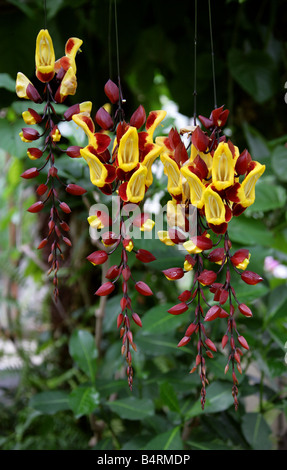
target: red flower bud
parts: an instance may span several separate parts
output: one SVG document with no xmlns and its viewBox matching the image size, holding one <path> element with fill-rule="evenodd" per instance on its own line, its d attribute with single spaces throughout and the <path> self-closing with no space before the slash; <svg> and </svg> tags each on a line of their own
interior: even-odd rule
<svg viewBox="0 0 287 470">
<path fill-rule="evenodd" d="M 209 139 L 207 135 L 203 132 L 199 126 L 198 125 L 192 134 L 191 140 L 192 138 L 192 143 L 196 148 L 198 150 L 204 152 L 207 148 L 209 144 Z"/>
<path fill-rule="evenodd" d="M 35 129 L 31 128 L 22 128 L 23 136 L 26 139 L 30 141 L 37 140 L 40 136 L 39 132 Z"/>
<path fill-rule="evenodd" d="M 222 289 L 219 296 L 219 301 L 221 305 L 224 305 L 228 299 L 229 295 L 229 292 L 227 290 L 223 289 Z"/>
<path fill-rule="evenodd" d="M 155 256 L 150 252 L 147 250 L 143 249 L 139 249 L 136 254 L 136 258 L 142 262 L 147 263 L 151 262 L 155 260 L 156 260 Z"/>
<path fill-rule="evenodd" d="M 188 336 L 184 336 L 178 344 L 177 346 L 180 347 L 184 346 L 189 343 L 189 342 L 191 338 Z"/>
<path fill-rule="evenodd" d="M 120 313 L 117 318 L 117 328 L 119 328 L 123 321 L 124 317 L 122 313 Z"/>
<path fill-rule="evenodd" d="M 184 276 L 184 272 L 182 268 L 178 267 L 174 267 L 176 268 L 171 268 L 162 271 L 167 279 L 170 280 L 175 280 L 180 279 Z"/>
<path fill-rule="evenodd" d="M 62 238 L 65 244 L 70 247 L 72 246 L 72 243 L 70 239 L 66 237 L 63 236 Z"/>
<path fill-rule="evenodd" d="M 42 201 L 39 201 L 35 203 L 30 206 L 27 210 L 27 211 L 31 213 L 35 213 L 39 212 L 43 209 L 44 205 Z"/>
<path fill-rule="evenodd" d="M 178 297 L 178 298 L 181 302 L 185 302 L 189 300 L 191 296 L 191 291 L 187 290 L 185 290 L 185 291 L 181 293 Z"/>
<path fill-rule="evenodd" d="M 248 168 L 248 166 L 252 159 L 248 151 L 245 149 L 240 155 L 236 161 L 235 170 L 238 175 L 242 175 L 246 173 Z"/>
<path fill-rule="evenodd" d="M 106 83 L 104 87 L 104 92 L 111 102 L 111 103 L 116 104 L 119 100 L 119 89 L 117 85 L 110 79 L 106 82 Z"/>
<path fill-rule="evenodd" d="M 67 214 L 71 212 L 71 210 L 69 206 L 65 202 L 61 202 L 59 205 L 59 206 L 63 212 L 67 213 Z"/>
<path fill-rule="evenodd" d="M 27 151 L 31 156 L 32 157 L 35 159 L 39 159 L 43 154 L 43 153 L 40 149 L 36 148 L 28 148 Z"/>
<path fill-rule="evenodd" d="M 138 314 L 134 312 L 132 315 L 132 318 L 137 325 L 141 327 L 142 327 L 142 322 Z"/>
<path fill-rule="evenodd" d="M 27 170 L 21 174 L 21 177 L 25 179 L 31 179 L 39 175 L 39 172 L 37 168 L 34 167 Z"/>
<path fill-rule="evenodd" d="M 197 327 L 197 325 L 193 323 L 191 323 L 187 329 L 185 333 L 185 336 L 191 336 L 193 334 Z"/>
<path fill-rule="evenodd" d="M 40 243 L 37 248 L 40 249 L 44 248 L 47 244 L 48 243 L 48 239 L 46 238 L 44 238 Z"/>
<path fill-rule="evenodd" d="M 210 270 L 208 270 L 204 269 L 198 278 L 198 281 L 203 285 L 210 285 L 214 283 L 217 277 L 216 273 Z"/>
<path fill-rule="evenodd" d="M 108 270 L 105 276 L 108 279 L 112 280 L 116 278 L 119 274 L 120 270 L 117 265 L 112 265 Z"/>
<path fill-rule="evenodd" d="M 141 294 L 145 296 L 149 296 L 153 295 L 153 293 L 149 286 L 145 283 L 142 281 L 138 281 L 135 285 L 136 290 Z"/>
<path fill-rule="evenodd" d="M 124 281 L 128 281 L 131 275 L 131 272 L 129 267 L 127 266 L 122 270 L 122 274 Z"/>
<path fill-rule="evenodd" d="M 144 107 L 141 104 L 132 115 L 130 119 L 130 125 L 137 128 L 138 129 L 145 123 L 146 119 L 146 115 Z"/>
<path fill-rule="evenodd" d="M 70 121 L 71 120 L 73 115 L 76 114 L 80 113 L 80 106 L 78 103 L 69 107 L 64 113 L 64 117 L 66 121 Z"/>
<path fill-rule="evenodd" d="M 203 251 L 211 249 L 213 245 L 213 243 L 211 239 L 205 236 L 195 236 L 197 237 L 192 237 L 191 239 L 196 246 Z"/>
<path fill-rule="evenodd" d="M 245 260 L 249 258 L 249 250 L 245 249 L 238 249 L 230 259 L 233 265 L 236 266 L 237 266 Z"/>
<path fill-rule="evenodd" d="M 238 341 L 242 347 L 248 350 L 249 350 L 249 346 L 246 340 L 243 336 L 239 335 L 237 339 L 238 339 Z"/>
<path fill-rule="evenodd" d="M 110 294 L 115 288 L 114 284 L 113 283 L 108 281 L 100 286 L 99 288 L 95 293 L 95 295 L 101 296 L 105 296 Z"/>
<path fill-rule="evenodd" d="M 238 305 L 238 308 L 241 313 L 245 316 L 248 317 L 252 317 L 252 312 L 248 306 L 242 303 Z"/>
<path fill-rule="evenodd" d="M 113 126 L 113 120 L 109 113 L 102 107 L 97 111 L 95 119 L 98 124 L 102 129 L 107 130 L 111 129 Z"/>
<path fill-rule="evenodd" d="M 228 335 L 224 334 L 226 335 L 223 335 L 221 345 L 222 343 L 222 348 L 224 349 L 228 341 Z"/>
<path fill-rule="evenodd" d="M 255 285 L 260 282 L 264 279 L 257 274 L 251 271 L 246 271 L 241 274 L 241 279 L 246 283 L 250 285 Z"/>
<path fill-rule="evenodd" d="M 222 262 L 225 254 L 225 252 L 224 248 L 217 248 L 213 250 L 208 254 L 208 259 L 212 262 L 219 263 L 217 262 Z"/>
<path fill-rule="evenodd" d="M 37 103 L 42 103 L 42 101 L 43 101 L 38 92 L 36 88 L 30 83 L 29 83 L 26 89 L 26 93 L 29 99 L 34 102 Z"/>
<path fill-rule="evenodd" d="M 70 194 L 78 196 L 82 195 L 86 193 L 86 190 L 80 186 L 75 184 L 68 184 L 66 188 L 66 191 Z"/>
<path fill-rule="evenodd" d="M 173 315 L 179 315 L 183 313 L 188 310 L 188 306 L 183 302 L 180 303 L 175 305 L 168 310 L 168 314 L 169 313 Z"/>
<path fill-rule="evenodd" d="M 217 349 L 214 343 L 208 338 L 206 338 L 205 341 L 206 346 L 210 349 L 215 352 L 217 351 Z"/>
<path fill-rule="evenodd" d="M 219 318 L 227 318 L 229 316 L 228 312 L 227 312 L 222 308 L 221 307 L 219 314 Z M 232 307 L 231 305 L 230 308 Z"/>
<path fill-rule="evenodd" d="M 109 246 L 113 245 L 118 241 L 119 237 L 120 236 L 116 235 L 117 234 L 111 231 L 109 231 L 102 234 L 102 240 L 104 245 Z"/>
<path fill-rule="evenodd" d="M 46 193 L 46 192 L 48 189 L 48 187 L 44 184 L 40 184 L 37 189 L 36 192 L 39 196 L 41 196 Z"/>
<path fill-rule="evenodd" d="M 108 254 L 104 251 L 103 250 L 99 250 L 90 254 L 87 258 L 88 261 L 95 265 L 100 265 L 106 262 L 108 258 Z"/>
<path fill-rule="evenodd" d="M 71 146 L 67 148 L 66 153 L 69 157 L 73 158 L 77 158 L 81 157 L 81 155 L 80 151 L 82 147 L 78 146 Z"/>
<path fill-rule="evenodd" d="M 215 305 L 211 307 L 207 312 L 204 319 L 206 321 L 211 321 L 217 318 L 219 315 L 221 308 L 221 307 Z"/>
</svg>

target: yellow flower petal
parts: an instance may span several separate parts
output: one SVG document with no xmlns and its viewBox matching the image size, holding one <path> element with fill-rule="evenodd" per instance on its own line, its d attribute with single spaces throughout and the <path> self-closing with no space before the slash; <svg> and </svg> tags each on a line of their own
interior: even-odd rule
<svg viewBox="0 0 287 470">
<path fill-rule="evenodd" d="M 214 225 L 219 225 L 225 222 L 225 209 L 224 204 L 219 194 L 212 190 L 210 186 L 204 191 L 205 214 L 207 222 Z"/>
<path fill-rule="evenodd" d="M 158 231 L 157 233 L 159 240 L 165 244 L 167 246 L 172 246 L 176 244 L 170 239 L 168 231 Z"/>
<path fill-rule="evenodd" d="M 84 158 L 88 165 L 90 170 L 90 177 L 92 184 L 93 184 L 98 187 L 103 187 L 106 183 L 106 181 L 108 174 L 107 170 L 102 162 L 93 154 L 86 148 L 84 148 L 80 150 L 81 156 Z"/>
<path fill-rule="evenodd" d="M 177 163 L 165 153 L 160 156 L 162 162 L 164 166 L 164 173 L 167 175 L 168 179 L 167 189 L 170 194 L 173 195 L 177 195 L 181 194 L 182 190 L 181 174 L 179 169 Z"/>
<path fill-rule="evenodd" d="M 255 162 L 256 164 L 254 169 L 246 176 L 241 185 L 238 191 L 238 196 L 240 200 L 239 204 L 240 204 L 244 207 L 248 207 L 254 203 L 255 199 L 255 185 L 260 176 L 264 173 L 265 169 L 265 165 L 261 165 L 259 162 Z"/>
<path fill-rule="evenodd" d="M 218 146 L 215 152 L 213 157 L 212 174 L 212 181 L 215 188 L 219 191 L 231 186 L 234 184 L 234 172 L 235 160 L 229 147 L 227 143 L 221 142 Z"/>
<path fill-rule="evenodd" d="M 121 137 L 118 150 L 118 165 L 123 171 L 128 172 L 134 169 L 137 165 L 139 161 L 138 133 L 136 128 L 131 125 L 122 137 Z"/>
<path fill-rule="evenodd" d="M 203 207 L 204 203 L 204 197 L 205 187 L 203 183 L 201 181 L 196 174 L 189 170 L 188 166 L 186 165 L 181 168 L 181 173 L 184 177 L 189 185 L 189 189 L 190 193 L 189 197 L 191 204 L 200 209 Z"/>
<path fill-rule="evenodd" d="M 55 72 L 54 70 L 55 62 L 55 56 L 52 39 L 47 29 L 42 29 L 39 33 L 36 40 L 36 50 L 35 54 L 36 70 L 36 74 L 39 80 L 46 82 L 50 81 L 53 77 Z"/>
<path fill-rule="evenodd" d="M 140 165 L 140 167 L 133 174 L 129 180 L 126 191 L 128 200 L 129 202 L 136 203 L 140 202 L 144 197 L 145 195 L 145 184 L 147 173 L 147 168 L 144 166 Z"/>
</svg>

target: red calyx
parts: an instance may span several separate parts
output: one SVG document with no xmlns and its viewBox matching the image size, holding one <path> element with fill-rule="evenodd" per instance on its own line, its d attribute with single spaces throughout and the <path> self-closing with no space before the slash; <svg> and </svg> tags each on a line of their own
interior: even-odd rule
<svg viewBox="0 0 287 470">
<path fill-rule="evenodd" d="M 108 254 L 103 250 L 99 250 L 90 254 L 86 259 L 90 262 L 95 265 L 100 265 L 104 263 L 108 260 Z"/>
<path fill-rule="evenodd" d="M 251 156 L 247 150 L 245 149 L 240 155 L 236 161 L 235 170 L 238 175 L 242 175 L 246 173 L 248 168 L 249 164 L 252 160 Z"/>
<path fill-rule="evenodd" d="M 112 129 L 114 122 L 113 124 L 113 120 L 109 113 L 102 107 L 97 111 L 95 118 L 96 121 L 101 128 L 105 130 L 109 130 Z"/>
<path fill-rule="evenodd" d="M 183 302 L 180 303 L 175 305 L 168 310 L 168 314 L 169 313 L 173 315 L 179 315 L 183 313 L 188 310 L 188 306 Z"/>
<path fill-rule="evenodd" d="M 110 79 L 106 82 L 106 83 L 104 87 L 104 92 L 111 102 L 111 103 L 116 104 L 119 100 L 119 89 L 117 85 Z"/>
<path fill-rule="evenodd" d="M 100 286 L 100 287 L 95 293 L 95 295 L 101 296 L 105 296 L 110 294 L 115 288 L 114 284 L 113 283 L 108 281 Z"/>
<path fill-rule="evenodd" d="M 40 136 L 39 132 L 35 129 L 31 128 L 22 128 L 23 136 L 26 139 L 30 141 L 37 140 Z"/>
<path fill-rule="evenodd" d="M 120 270 L 118 266 L 116 265 L 112 265 L 108 270 L 105 276 L 107 279 L 112 280 L 116 278 L 119 274 Z"/>
<path fill-rule="evenodd" d="M 263 278 L 257 274 L 251 271 L 246 271 L 241 274 L 241 279 L 246 283 L 250 285 L 255 285 L 258 283 L 263 281 Z"/>
<path fill-rule="evenodd" d="M 27 170 L 21 174 L 21 177 L 25 179 L 31 179 L 39 175 L 39 172 L 37 168 L 35 167 L 34 167 Z"/>
<path fill-rule="evenodd" d="M 85 194 L 87 191 L 85 189 L 78 185 L 74 184 L 68 184 L 66 188 L 66 192 L 68 192 L 70 194 L 78 196 Z"/>
<path fill-rule="evenodd" d="M 218 318 L 219 314 L 221 310 L 221 307 L 215 305 L 211 307 L 207 312 L 204 319 L 206 321 L 211 321 L 217 318 Z"/>
<path fill-rule="evenodd" d="M 245 316 L 248 317 L 252 317 L 253 315 L 251 309 L 246 305 L 242 303 L 238 305 L 238 308 L 241 313 Z"/>
<path fill-rule="evenodd" d="M 69 157 L 73 158 L 77 158 L 81 157 L 81 155 L 80 151 L 82 147 L 78 146 L 71 146 L 67 148 L 66 153 Z"/>
<path fill-rule="evenodd" d="M 207 148 L 209 144 L 209 139 L 207 135 L 201 130 L 199 126 L 198 125 L 192 134 L 192 138 L 191 136 L 192 143 L 196 148 L 199 152 L 200 151 L 204 152 Z"/>
<path fill-rule="evenodd" d="M 246 249 L 238 249 L 234 254 L 230 259 L 230 260 L 234 266 L 236 266 L 241 263 L 246 259 L 248 259 L 249 255 L 249 251 Z"/>
<path fill-rule="evenodd" d="M 153 293 L 149 286 L 145 283 L 142 281 L 138 281 L 135 285 L 136 290 L 141 294 L 145 296 L 149 296 L 153 295 Z"/>
<path fill-rule="evenodd" d="M 174 267 L 176 268 L 171 268 L 162 271 L 163 273 L 168 279 L 173 280 L 181 279 L 184 275 L 184 271 L 183 269 L 179 267 Z"/>
<path fill-rule="evenodd" d="M 132 115 L 130 119 L 130 125 L 137 128 L 138 130 L 141 126 L 142 127 L 146 120 L 146 113 L 144 108 L 141 104 Z"/>
<path fill-rule="evenodd" d="M 39 201 L 35 203 L 30 206 L 27 210 L 27 211 L 31 213 L 35 213 L 39 212 L 43 209 L 44 205 L 42 201 Z"/>
<path fill-rule="evenodd" d="M 141 249 L 139 249 L 136 254 L 136 258 L 142 262 L 147 263 L 149 263 L 157 259 L 155 257 L 152 253 L 147 250 Z"/>
<path fill-rule="evenodd" d="M 206 285 L 210 285 L 214 283 L 212 282 L 215 282 L 217 276 L 216 273 L 210 270 L 208 270 L 204 269 L 198 278 L 198 280 L 201 284 Z"/>
<path fill-rule="evenodd" d="M 185 302 L 189 300 L 191 296 L 191 291 L 187 290 L 185 290 L 185 291 L 181 293 L 178 297 L 179 300 L 183 302 Z"/>
<path fill-rule="evenodd" d="M 213 250 L 208 254 L 208 259 L 212 262 L 218 262 L 223 261 L 224 255 L 225 255 L 225 251 L 224 248 L 217 248 Z"/>
</svg>

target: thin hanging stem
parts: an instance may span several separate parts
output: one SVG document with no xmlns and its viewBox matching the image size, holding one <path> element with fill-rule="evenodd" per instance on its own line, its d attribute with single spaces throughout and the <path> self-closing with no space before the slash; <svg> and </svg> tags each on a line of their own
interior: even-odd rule
<svg viewBox="0 0 287 470">
<path fill-rule="evenodd" d="M 197 0 L 195 0 L 195 5 L 194 16 L 195 20 L 194 27 L 194 90 L 193 94 L 194 96 L 194 125 L 196 125 L 196 114 L 197 110 L 196 108 L 197 88 L 197 40 Z"/>
<path fill-rule="evenodd" d="M 112 51 L 111 40 L 112 22 L 112 0 L 110 0 L 109 5 L 109 15 L 108 34 L 108 45 L 109 63 L 109 76 L 111 79 L 112 75 L 112 66 L 111 49 Z"/>
<path fill-rule="evenodd" d="M 44 0 L 44 29 L 47 29 L 47 11 L 46 0 Z"/>
<path fill-rule="evenodd" d="M 215 73 L 214 48 L 213 41 L 212 24 L 211 11 L 211 7 L 210 0 L 208 0 L 209 16 L 209 23 L 210 33 L 211 51 L 212 71 L 213 82 L 214 98 L 214 108 L 217 108 L 217 101 Z"/>
</svg>

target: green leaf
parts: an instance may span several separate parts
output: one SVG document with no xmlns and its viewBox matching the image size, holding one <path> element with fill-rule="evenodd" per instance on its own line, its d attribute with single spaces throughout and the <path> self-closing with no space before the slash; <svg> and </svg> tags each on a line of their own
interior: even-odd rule
<svg viewBox="0 0 287 470">
<path fill-rule="evenodd" d="M 249 207 L 248 212 L 250 213 L 254 212 L 261 211 L 265 212 L 281 208 L 286 205 L 286 192 L 283 187 L 278 185 L 273 181 L 268 182 L 268 179 L 260 179 L 256 185 L 256 198 L 254 204 Z M 287 159 L 287 153 L 286 156 Z"/>
<path fill-rule="evenodd" d="M 93 387 L 89 387 L 81 386 L 83 387 L 78 387 L 72 391 L 69 397 L 69 403 L 72 410 L 77 418 L 78 418 L 84 415 L 88 415 L 94 412 L 94 411 L 99 404 L 100 400 L 100 396 L 97 390 Z"/>
<path fill-rule="evenodd" d="M 16 83 L 14 79 L 11 78 L 9 74 L 5 73 L 0 73 L 0 88 L 4 88 L 7 89 L 7 90 L 15 93 L 15 87 Z"/>
<path fill-rule="evenodd" d="M 170 430 L 160 434 L 151 440 L 144 448 L 144 450 L 164 450 L 162 451 L 171 450 L 183 450 L 183 444 L 180 433 L 180 427 L 178 426 Z"/>
<path fill-rule="evenodd" d="M 233 399 L 231 391 L 231 384 L 226 382 L 217 382 L 213 382 L 206 390 L 206 401 L 204 410 L 202 410 L 201 405 L 200 398 L 185 415 L 186 418 L 190 418 L 196 416 L 207 413 L 214 413 L 226 410 L 233 404 Z"/>
<path fill-rule="evenodd" d="M 160 397 L 164 405 L 168 407 L 170 410 L 179 413 L 181 412 L 177 396 L 174 389 L 168 382 L 165 382 L 160 385 Z"/>
<path fill-rule="evenodd" d="M 95 344 L 94 338 L 88 331 L 82 330 L 75 330 L 72 335 L 70 339 L 69 346 L 69 351 L 71 356 L 77 364 L 82 371 L 88 375 L 92 382 L 94 382 L 97 368 L 97 350 Z"/>
<path fill-rule="evenodd" d="M 109 408 L 115 413 L 119 415 L 122 419 L 135 420 L 141 420 L 148 416 L 154 416 L 154 406 L 152 400 L 148 399 L 139 399 L 134 397 L 130 397 L 109 402 L 106 403 Z"/>
<path fill-rule="evenodd" d="M 276 146 L 272 153 L 271 158 L 272 165 L 274 172 L 280 181 L 286 182 L 287 180 L 287 148 L 283 145 L 279 145 L 277 146 Z"/>
<path fill-rule="evenodd" d="M 69 409 L 69 393 L 62 391 L 46 391 L 35 395 L 31 398 L 30 402 L 30 406 L 44 414 L 48 414 L 51 415 L 61 411 Z"/>
<path fill-rule="evenodd" d="M 142 334 L 161 334 L 168 333 L 172 331 L 178 327 L 183 321 L 180 315 L 176 316 L 171 314 L 167 311 L 175 304 L 169 303 L 166 304 L 160 305 L 153 307 L 144 314 L 143 321 L 144 329 Z"/>
<path fill-rule="evenodd" d="M 234 217 L 229 223 L 228 232 L 230 237 L 233 242 L 235 242 L 246 245 L 253 245 L 272 246 L 273 238 L 272 232 L 268 231 L 264 223 L 260 220 L 255 219 L 246 217 L 242 214 L 239 218 Z"/>
<path fill-rule="evenodd" d="M 270 56 L 264 51 L 256 50 L 246 53 L 240 50 L 235 49 L 231 49 L 228 54 L 228 63 L 230 72 L 234 80 L 248 93 L 249 93 L 256 102 L 261 104 L 269 100 L 273 96 L 276 91 L 276 79 L 277 75 L 275 65 Z"/>
<path fill-rule="evenodd" d="M 271 431 L 262 414 L 252 413 L 248 413 L 243 416 L 242 421 L 242 430 L 246 439 L 250 445 L 254 450 L 270 450 L 272 446 L 271 442 L 269 437 L 271 433 Z"/>
</svg>

